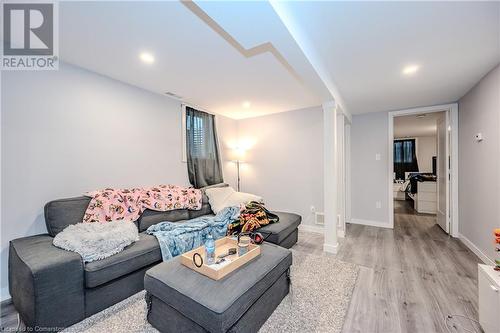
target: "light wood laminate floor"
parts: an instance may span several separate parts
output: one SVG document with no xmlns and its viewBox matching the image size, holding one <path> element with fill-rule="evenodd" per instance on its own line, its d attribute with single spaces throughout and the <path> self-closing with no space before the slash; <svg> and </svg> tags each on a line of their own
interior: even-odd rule
<svg viewBox="0 0 500 333">
<path fill-rule="evenodd" d="M 448 321 L 449 330 L 445 325 L 445 316 L 450 315 L 464 315 L 478 321 L 477 264 L 481 262 L 479 258 L 464 246 L 459 240 L 449 237 L 435 223 L 435 215 L 417 214 L 404 202 L 395 202 L 395 230 L 352 224 L 347 226 L 347 237 L 341 241 L 337 258 L 360 265 L 360 272 L 344 325 L 343 332 L 383 333 L 396 332 L 422 333 L 443 332 L 480 332 L 479 327 L 465 318 L 455 317 Z M 300 241 L 295 247 L 301 250 L 321 254 L 323 241 L 323 236 L 319 234 L 301 233 L 299 237 Z"/>
<path fill-rule="evenodd" d="M 468 332 L 478 330 L 477 326 L 473 327 L 468 320 L 450 320 L 451 331 L 446 329 L 444 319 L 447 314 L 465 315 L 478 320 L 477 289 L 477 264 L 481 261 L 458 240 L 448 237 L 435 223 L 435 216 L 429 215 L 417 214 L 404 202 L 395 202 L 395 223 L 394 230 L 353 224 L 347 226 L 347 237 L 341 241 L 337 258 L 360 265 L 360 272 L 346 318 L 343 332 L 383 333 L 398 332 L 421 333 L 444 332 Z M 322 234 L 308 233 L 300 231 L 299 240 L 293 249 L 322 255 L 323 238 Z M 16 327 L 16 313 L 12 305 L 3 303 L 1 312 L 2 328 Z"/>
</svg>

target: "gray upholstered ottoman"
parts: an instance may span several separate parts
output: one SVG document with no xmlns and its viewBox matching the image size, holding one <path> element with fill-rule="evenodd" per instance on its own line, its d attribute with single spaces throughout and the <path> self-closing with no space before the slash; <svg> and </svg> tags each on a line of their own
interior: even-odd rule
<svg viewBox="0 0 500 333">
<path fill-rule="evenodd" d="M 182 265 L 178 258 L 159 264 L 146 272 L 144 285 L 147 292 L 148 306 L 148 321 L 161 332 L 257 332 L 271 314 L 289 292 L 289 269 L 292 263 L 292 255 L 290 251 L 276 245 L 267 243 L 262 245 L 260 256 L 246 265 L 219 281 L 212 280 Z"/>
</svg>

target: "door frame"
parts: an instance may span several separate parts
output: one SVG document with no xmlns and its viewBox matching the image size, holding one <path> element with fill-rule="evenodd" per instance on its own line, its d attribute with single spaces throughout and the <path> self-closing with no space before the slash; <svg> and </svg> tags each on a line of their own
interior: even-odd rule
<svg viewBox="0 0 500 333">
<path fill-rule="evenodd" d="M 451 163 L 450 168 L 450 175 L 449 190 L 450 192 L 449 197 L 450 201 L 448 214 L 450 223 L 449 234 L 453 237 L 459 237 L 458 196 L 458 129 L 458 103 L 447 104 L 425 107 L 421 107 L 394 111 L 388 112 L 388 184 L 388 201 L 389 223 L 390 228 L 394 228 L 394 213 L 393 190 L 393 170 L 394 166 L 393 161 L 394 120 L 394 117 L 400 116 L 449 111 L 449 130 L 451 138 L 449 141 L 449 147 Z"/>
</svg>

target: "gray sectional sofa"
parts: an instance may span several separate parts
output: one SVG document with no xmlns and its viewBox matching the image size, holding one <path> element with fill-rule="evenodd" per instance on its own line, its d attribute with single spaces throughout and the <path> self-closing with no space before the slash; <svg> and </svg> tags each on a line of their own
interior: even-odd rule
<svg viewBox="0 0 500 333">
<path fill-rule="evenodd" d="M 47 203 L 45 207 L 45 218 L 48 234 L 36 235 L 10 241 L 9 258 L 9 288 L 13 303 L 25 325 L 42 329 L 59 330 L 82 320 L 144 289 L 144 275 L 147 270 L 161 262 L 161 252 L 156 238 L 143 232 L 150 226 L 163 221 L 181 222 L 204 215 L 213 214 L 207 198 L 204 194 L 202 209 L 198 211 L 180 210 L 161 212 L 146 210 L 136 223 L 140 233 L 140 239 L 120 253 L 99 261 L 84 263 L 79 254 L 60 249 L 52 245 L 53 237 L 69 225 L 82 222 L 83 217 L 90 200 L 87 196 L 57 200 Z M 266 237 L 266 241 L 288 248 L 297 242 L 298 228 L 302 218 L 296 214 L 276 212 L 281 222 L 263 227 L 259 231 Z"/>
</svg>

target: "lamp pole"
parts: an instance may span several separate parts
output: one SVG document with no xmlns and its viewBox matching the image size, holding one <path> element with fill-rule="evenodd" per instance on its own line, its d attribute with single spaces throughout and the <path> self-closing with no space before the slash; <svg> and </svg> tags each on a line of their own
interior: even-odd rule
<svg viewBox="0 0 500 333">
<path fill-rule="evenodd" d="M 236 161 L 237 165 L 237 191 L 240 192 L 240 163 L 239 159 Z"/>
</svg>

